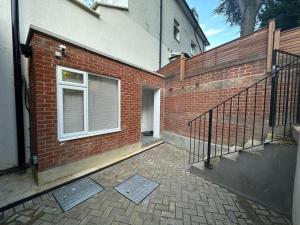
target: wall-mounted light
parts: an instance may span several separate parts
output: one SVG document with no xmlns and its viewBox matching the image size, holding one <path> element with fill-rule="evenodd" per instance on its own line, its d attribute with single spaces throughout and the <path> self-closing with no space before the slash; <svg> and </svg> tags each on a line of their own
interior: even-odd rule
<svg viewBox="0 0 300 225">
<path fill-rule="evenodd" d="M 59 45 L 59 47 L 60 51 L 56 51 L 55 53 L 55 57 L 60 58 L 61 59 L 65 54 L 66 50 L 66 46 L 64 45 Z"/>
</svg>

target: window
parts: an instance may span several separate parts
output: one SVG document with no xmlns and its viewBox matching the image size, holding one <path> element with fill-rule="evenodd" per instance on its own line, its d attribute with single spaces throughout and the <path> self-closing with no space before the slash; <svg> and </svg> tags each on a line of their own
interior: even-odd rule
<svg viewBox="0 0 300 225">
<path fill-rule="evenodd" d="M 196 54 L 197 46 L 192 40 L 191 42 L 191 54 L 192 56 Z"/>
<path fill-rule="evenodd" d="M 57 67 L 57 89 L 58 101 L 57 105 L 58 111 L 58 139 L 61 141 L 96 135 L 120 131 L 120 80 L 99 75 L 90 74 L 86 72 L 62 67 Z"/>
<path fill-rule="evenodd" d="M 174 18 L 174 29 L 173 33 L 175 40 L 177 40 L 179 43 L 180 37 L 179 24 Z"/>
</svg>

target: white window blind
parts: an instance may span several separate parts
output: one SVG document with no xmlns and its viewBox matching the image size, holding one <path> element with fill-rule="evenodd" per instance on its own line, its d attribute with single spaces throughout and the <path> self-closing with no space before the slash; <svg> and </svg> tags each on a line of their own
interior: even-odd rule
<svg viewBox="0 0 300 225">
<path fill-rule="evenodd" d="M 86 72 L 62 67 L 58 66 L 57 69 L 57 83 L 58 101 L 57 105 L 58 113 L 58 136 L 59 140 L 67 140 L 84 137 L 120 131 L 120 80 L 100 75 L 91 75 Z"/>
<path fill-rule="evenodd" d="M 88 80 L 88 102 L 89 102 L 88 106 L 89 116 L 89 131 L 93 131 L 109 129 L 118 128 L 118 114 L 119 110 L 118 97 L 118 81 L 104 77 L 97 76 L 93 75 L 89 75 Z"/>
<path fill-rule="evenodd" d="M 63 89 L 63 120 L 64 122 L 63 127 L 64 133 L 70 133 L 79 132 L 84 130 L 84 96 L 83 91 L 79 90 L 65 89 Z"/>
</svg>

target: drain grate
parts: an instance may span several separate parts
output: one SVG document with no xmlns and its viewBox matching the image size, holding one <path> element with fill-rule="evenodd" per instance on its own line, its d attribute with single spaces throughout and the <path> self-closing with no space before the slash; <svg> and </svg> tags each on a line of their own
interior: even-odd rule
<svg viewBox="0 0 300 225">
<path fill-rule="evenodd" d="M 115 187 L 114 189 L 127 198 L 136 204 L 138 204 L 142 201 L 150 194 L 159 186 L 159 184 L 138 174 L 136 174 Z"/>
<path fill-rule="evenodd" d="M 57 202 L 64 212 L 65 212 L 76 206 L 84 201 L 88 199 L 97 193 L 102 191 L 103 187 L 98 184 L 91 179 L 89 178 L 85 178 L 80 180 L 62 187 L 52 193 Z"/>
</svg>

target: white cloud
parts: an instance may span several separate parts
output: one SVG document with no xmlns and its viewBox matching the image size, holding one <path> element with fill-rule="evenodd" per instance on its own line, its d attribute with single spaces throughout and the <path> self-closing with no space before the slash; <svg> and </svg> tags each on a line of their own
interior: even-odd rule
<svg viewBox="0 0 300 225">
<path fill-rule="evenodd" d="M 203 30 L 206 26 L 206 24 L 200 24 L 200 26 Z"/>
<path fill-rule="evenodd" d="M 206 30 L 204 30 L 204 32 L 206 36 L 211 36 L 221 33 L 223 30 L 222 29 L 210 28 Z"/>
</svg>

